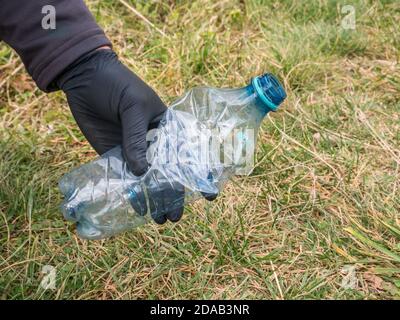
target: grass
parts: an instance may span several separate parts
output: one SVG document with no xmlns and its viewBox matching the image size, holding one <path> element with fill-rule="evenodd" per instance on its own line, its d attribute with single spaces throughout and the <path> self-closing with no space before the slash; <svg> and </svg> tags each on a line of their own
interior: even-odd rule
<svg viewBox="0 0 400 320">
<path fill-rule="evenodd" d="M 400 5 L 398 1 L 352 1 L 356 14 L 356 30 L 344 30 L 341 25 L 343 1 L 265 1 L 261 0 L 225 1 L 124 1 L 135 8 L 154 25 L 149 25 L 119 1 L 93 1 L 87 3 L 126 64 L 156 89 L 167 103 L 190 87 L 202 84 L 233 87 L 245 85 L 252 76 L 270 70 L 284 82 L 288 95 L 287 102 L 264 122 L 259 137 L 256 169 L 250 177 L 239 177 L 232 181 L 215 203 L 200 202 L 188 207 L 181 223 L 159 227 L 151 224 L 107 241 L 89 242 L 78 239 L 72 226 L 64 221 L 58 210 L 61 197 L 57 189 L 57 180 L 72 168 L 96 156 L 75 125 L 62 93 L 45 94 L 36 89 L 15 53 L 2 42 L 0 49 L 0 298 L 9 299 L 87 299 L 91 298 L 106 299 L 204 299 L 400 299 L 400 33 Z M 43 290 L 40 285 L 44 265 L 56 267 L 56 290 Z"/>
</svg>

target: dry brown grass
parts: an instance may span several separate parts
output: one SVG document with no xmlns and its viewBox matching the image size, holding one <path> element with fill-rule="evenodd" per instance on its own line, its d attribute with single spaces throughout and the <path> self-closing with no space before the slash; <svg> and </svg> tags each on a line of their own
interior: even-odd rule
<svg viewBox="0 0 400 320">
<path fill-rule="evenodd" d="M 355 31 L 340 29 L 341 2 L 329 1 L 198 1 L 127 1 L 166 35 L 161 33 L 116 1 L 87 1 L 110 38 L 122 60 L 155 88 L 168 103 L 194 85 L 243 86 L 255 74 L 270 70 L 283 80 L 288 93 L 288 99 L 284 106 L 264 123 L 260 133 L 256 168 L 251 177 L 234 179 L 214 204 L 200 202 L 188 207 L 184 218 L 179 224 L 162 226 L 149 225 L 108 241 L 86 242 L 76 237 L 72 226 L 64 222 L 56 207 L 61 200 L 55 184 L 62 174 L 96 156 L 75 125 L 61 93 L 46 95 L 38 91 L 21 66 L 20 59 L 5 45 L 0 43 L 0 274 L 0 291 L 3 298 L 94 298 L 167 299 L 190 298 L 355 299 L 398 298 L 400 294 L 400 201 L 400 86 L 399 43 L 400 5 L 395 1 L 355 1 L 357 26 Z M 57 267 L 57 290 L 45 292 L 39 285 L 44 264 Z"/>
</svg>

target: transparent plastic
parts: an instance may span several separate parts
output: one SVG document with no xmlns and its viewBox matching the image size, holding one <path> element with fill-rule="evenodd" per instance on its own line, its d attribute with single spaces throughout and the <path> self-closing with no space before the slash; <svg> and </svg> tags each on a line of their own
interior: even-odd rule
<svg viewBox="0 0 400 320">
<path fill-rule="evenodd" d="M 78 236 L 87 239 L 100 239 L 109 237 L 143 224 L 174 209 L 181 207 L 206 195 L 218 194 L 227 180 L 235 174 L 249 174 L 252 169 L 255 143 L 258 129 L 262 120 L 269 111 L 274 110 L 287 96 L 278 81 L 270 74 L 255 78 L 252 83 L 244 88 L 234 89 L 221 89 L 206 87 L 193 88 L 169 107 L 158 128 L 148 133 L 149 146 L 147 156 L 150 167 L 146 174 L 140 177 L 133 176 L 122 156 L 121 147 L 116 147 L 99 158 L 68 173 L 60 180 L 59 187 L 65 199 L 60 208 L 65 218 L 76 223 Z M 257 88 L 253 84 L 257 80 Z"/>
</svg>

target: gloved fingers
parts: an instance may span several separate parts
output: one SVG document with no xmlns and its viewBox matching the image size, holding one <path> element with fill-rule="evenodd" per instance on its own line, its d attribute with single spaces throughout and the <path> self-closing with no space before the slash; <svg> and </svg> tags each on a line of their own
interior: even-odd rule
<svg viewBox="0 0 400 320">
<path fill-rule="evenodd" d="M 164 206 L 168 208 L 168 205 L 172 205 L 174 209 L 170 210 L 166 214 L 167 219 L 172 222 L 178 222 L 181 218 L 183 214 L 184 209 L 185 191 L 185 187 L 178 183 L 174 183 L 169 186 L 171 186 L 171 190 L 165 190 L 164 195 Z"/>
<path fill-rule="evenodd" d="M 122 140 L 123 154 L 130 170 L 137 176 L 143 175 L 147 170 L 149 165 L 146 158 L 147 144 L 146 137 L 148 129 L 148 123 L 140 110 L 138 110 L 134 107 L 126 109 L 121 116 L 122 126 Z"/>
<path fill-rule="evenodd" d="M 181 208 L 174 209 L 166 213 L 159 215 L 155 214 L 152 216 L 154 221 L 158 224 L 160 224 L 161 225 L 166 223 L 167 221 L 168 220 L 175 223 L 179 221 L 182 217 L 184 211 L 184 207 L 179 207 Z"/>
<path fill-rule="evenodd" d="M 213 201 L 218 197 L 219 193 L 207 193 L 201 192 L 202 195 L 205 199 L 209 201 Z"/>
<path fill-rule="evenodd" d="M 219 194 L 218 192 L 214 193 L 201 192 L 202 195 L 205 199 L 209 201 L 213 201 L 217 198 Z M 210 171 L 207 177 L 207 180 L 212 183 L 213 183 L 214 179 L 212 172 Z"/>
<path fill-rule="evenodd" d="M 160 215 L 154 214 L 152 217 L 155 222 L 160 225 L 165 224 L 167 220 L 166 214 L 162 214 Z"/>
<path fill-rule="evenodd" d="M 184 207 L 181 207 L 170 211 L 166 213 L 166 216 L 168 220 L 175 223 L 179 221 L 182 217 L 184 211 Z"/>
<path fill-rule="evenodd" d="M 162 180 L 157 182 L 157 186 L 154 187 L 149 196 L 149 208 L 152 213 L 152 217 L 155 222 L 159 224 L 164 224 L 168 220 L 172 222 L 176 222 L 180 220 L 183 214 L 184 208 L 185 191 L 183 186 L 178 183 L 173 183 L 167 180 Z"/>
<path fill-rule="evenodd" d="M 149 124 L 148 128 L 149 130 L 158 128 L 161 120 L 163 119 L 165 112 L 165 111 L 161 113 L 160 114 L 153 118 Z"/>
</svg>

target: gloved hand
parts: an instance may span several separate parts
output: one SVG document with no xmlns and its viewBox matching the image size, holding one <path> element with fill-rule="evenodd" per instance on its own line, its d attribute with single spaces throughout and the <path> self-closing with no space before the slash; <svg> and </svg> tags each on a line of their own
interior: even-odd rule
<svg viewBox="0 0 400 320">
<path fill-rule="evenodd" d="M 69 106 L 82 132 L 98 154 L 102 154 L 118 145 L 122 145 L 123 155 L 131 171 L 137 176 L 143 175 L 147 170 L 149 165 L 146 159 L 147 142 L 146 135 L 149 130 L 157 127 L 167 108 L 155 92 L 138 77 L 120 62 L 116 54 L 110 49 L 100 49 L 84 56 L 70 66 L 57 80 L 57 84 L 66 94 Z M 165 223 L 167 219 L 174 222 L 179 221 L 183 213 L 183 199 L 182 207 L 160 216 L 153 217 L 156 222 L 160 224 Z M 167 205 L 166 200 L 182 198 L 183 188 L 176 187 L 169 192 L 163 191 L 166 197 L 160 197 L 158 208 Z M 214 200 L 216 196 L 212 195 L 204 195 L 207 199 Z"/>
</svg>

